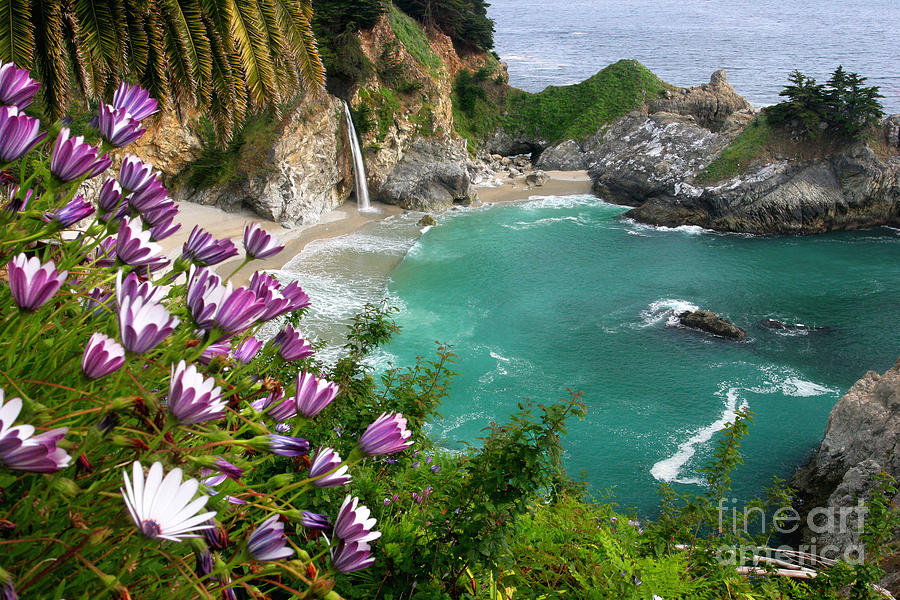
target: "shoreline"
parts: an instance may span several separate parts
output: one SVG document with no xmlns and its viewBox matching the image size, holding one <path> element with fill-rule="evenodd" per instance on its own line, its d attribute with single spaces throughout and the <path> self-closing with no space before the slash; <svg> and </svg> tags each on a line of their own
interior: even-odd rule
<svg viewBox="0 0 900 600">
<path fill-rule="evenodd" d="M 276 222 L 265 219 L 249 211 L 227 212 L 218 208 L 185 201 L 177 202 L 179 209 L 179 221 L 183 226 L 178 232 L 161 242 L 164 253 L 170 259 L 177 258 L 193 227 L 197 225 L 217 238 L 230 237 L 240 252 L 237 256 L 216 266 L 216 272 L 223 276 L 230 274 L 244 259 L 242 243 L 243 228 L 246 224 L 256 221 L 266 230 L 279 238 L 286 248 L 274 257 L 253 262 L 234 276 L 231 281 L 236 285 L 246 285 L 255 270 L 280 270 L 312 241 L 349 235 L 369 223 L 408 212 L 397 206 L 372 201 L 373 211 L 360 212 L 352 201 L 322 215 L 318 223 L 288 229 Z M 546 171 L 550 179 L 541 186 L 527 186 L 524 176 L 505 180 L 498 186 L 476 186 L 479 198 L 478 205 L 526 200 L 532 196 L 574 195 L 591 193 L 591 182 L 586 171 Z M 427 211 L 422 214 L 441 214 Z"/>
</svg>

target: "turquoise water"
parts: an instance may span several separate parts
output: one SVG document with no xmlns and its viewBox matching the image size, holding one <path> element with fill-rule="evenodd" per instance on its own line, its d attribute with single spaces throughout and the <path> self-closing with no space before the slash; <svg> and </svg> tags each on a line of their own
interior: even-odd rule
<svg viewBox="0 0 900 600">
<path fill-rule="evenodd" d="M 504 422 L 524 398 L 543 403 L 567 396 L 566 388 L 582 390 L 589 410 L 585 422 L 573 422 L 565 442 L 567 470 L 581 473 L 597 492 L 613 487 L 617 502 L 651 515 L 657 506 L 655 487 L 660 481 L 697 488 L 697 467 L 709 458 L 715 434 L 738 407 L 747 404 L 756 416 L 744 448 L 747 463 L 736 472 L 735 491 L 740 499 L 758 494 L 774 474 L 787 478 L 820 442 L 831 406 L 867 369 L 885 370 L 900 356 L 900 232 L 888 228 L 811 237 L 765 238 L 716 234 L 696 228 L 650 228 L 620 218 L 624 209 L 588 196 L 569 196 L 461 211 L 425 233 L 391 274 L 388 290 L 400 305 L 403 332 L 387 350 L 395 364 L 408 364 L 439 340 L 453 345 L 460 374 L 442 408 L 443 418 L 431 425 L 431 436 L 449 447 L 459 447 L 459 440 L 474 441 L 491 421 Z M 748 330 L 748 341 L 737 343 L 672 326 L 673 309 L 709 308 Z M 775 331 L 758 325 L 764 318 L 821 328 L 815 331 Z"/>
</svg>

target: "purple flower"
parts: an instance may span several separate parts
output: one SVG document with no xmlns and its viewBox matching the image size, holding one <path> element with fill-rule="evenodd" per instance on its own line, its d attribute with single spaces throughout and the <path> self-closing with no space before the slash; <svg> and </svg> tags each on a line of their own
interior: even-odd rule
<svg viewBox="0 0 900 600">
<path fill-rule="evenodd" d="M 441 468 L 439 465 L 435 464 L 430 467 L 430 469 L 433 473 L 437 473 L 439 472 Z"/>
<path fill-rule="evenodd" d="M 270 417 L 278 421 L 284 421 L 296 415 L 296 409 L 292 400 L 283 401 L 284 397 L 284 391 L 279 388 L 271 392 L 264 398 L 259 399 L 251 403 L 251 407 L 258 412 L 264 412 Z"/>
<path fill-rule="evenodd" d="M 212 573 L 214 566 L 214 560 L 213 556 L 209 550 L 201 550 L 195 549 L 195 571 L 198 578 L 202 579 Z"/>
<path fill-rule="evenodd" d="M 119 173 L 119 182 L 124 190 L 131 192 L 140 192 L 156 180 L 159 173 L 154 171 L 152 164 L 142 162 L 137 156 L 130 154 L 126 154 L 121 165 Z"/>
<path fill-rule="evenodd" d="M 227 402 L 221 398 L 221 389 L 216 386 L 215 378 L 206 378 L 198 371 L 194 365 L 187 365 L 182 359 L 177 365 L 172 365 L 168 402 L 168 411 L 177 418 L 180 423 L 187 425 L 218 419 L 225 416 L 224 409 Z"/>
<path fill-rule="evenodd" d="M 253 336 L 250 336 L 234 349 L 233 354 L 234 358 L 244 364 L 249 363 L 257 353 L 262 346 L 262 342 Z"/>
<path fill-rule="evenodd" d="M 92 177 L 104 172 L 112 164 L 108 154 L 99 157 L 99 150 L 95 147 L 84 142 L 83 136 L 78 136 L 70 139 L 70 128 L 62 128 L 56 140 L 53 150 L 50 166 L 52 173 L 65 182 L 85 176 Z"/>
<path fill-rule="evenodd" d="M 135 274 L 131 273 L 123 277 L 123 273 L 120 269 L 115 280 L 117 281 L 116 294 L 117 303 L 121 306 L 124 300 L 129 297 L 135 298 L 139 297 L 143 299 L 147 302 L 154 302 L 158 303 L 162 298 L 163 294 L 163 289 L 148 282 L 141 282 Z"/>
<path fill-rule="evenodd" d="M 112 105 L 101 103 L 99 109 L 99 115 L 92 121 L 100 133 L 101 137 L 114 147 L 124 147 L 135 141 L 145 133 L 146 129 L 140 129 L 140 121 L 135 119 L 124 109 L 117 109 Z"/>
<path fill-rule="evenodd" d="M 34 192 L 32 189 L 28 189 L 22 198 L 18 197 L 19 187 L 15 185 L 7 188 L 7 193 L 3 194 L 4 198 L 9 200 L 5 207 L 6 210 L 12 213 L 24 211 L 33 196 L 34 196 Z"/>
<path fill-rule="evenodd" d="M 39 133 L 40 120 L 20 113 L 15 106 L 2 106 L 0 110 L 0 163 L 8 163 L 19 159 L 43 140 L 47 136 L 47 132 Z"/>
<path fill-rule="evenodd" d="M 36 257 L 27 258 L 25 253 L 21 253 L 7 264 L 9 284 L 14 301 L 23 310 L 34 311 L 48 301 L 59 289 L 67 277 L 68 271 L 58 272 L 53 261 L 49 261 L 43 266 Z"/>
<path fill-rule="evenodd" d="M 108 303 L 112 296 L 112 292 L 106 292 L 100 288 L 93 288 L 88 293 L 84 303 L 85 307 L 87 311 L 93 311 L 93 316 L 97 317 L 111 310 Z"/>
<path fill-rule="evenodd" d="M 415 468 L 414 469 L 419 467 L 421 463 L 417 460 L 418 461 L 414 461 L 411 465 L 411 468 Z"/>
<path fill-rule="evenodd" d="M 102 213 L 108 213 L 116 211 L 120 206 L 122 202 L 122 189 L 119 183 L 113 178 L 108 178 L 103 182 L 98 195 L 98 205 Z"/>
<path fill-rule="evenodd" d="M 332 530 L 333 526 L 327 516 L 307 511 L 302 511 L 300 521 L 301 525 L 309 529 L 319 530 L 329 532 Z"/>
<path fill-rule="evenodd" d="M 15 106 L 21 110 L 27 107 L 32 101 L 41 84 L 30 77 L 28 71 L 18 68 L 12 63 L 0 63 L 0 103 Z"/>
<path fill-rule="evenodd" d="M 218 264 L 238 254 L 238 250 L 230 239 L 215 240 L 212 235 L 195 225 L 183 247 L 182 260 L 193 262 L 199 266 L 206 266 Z"/>
<path fill-rule="evenodd" d="M 284 360 L 289 362 L 310 356 L 313 354 L 310 344 L 300 337 L 299 331 L 297 333 L 289 323 L 285 328 L 274 337 L 271 343 L 275 346 L 279 347 L 279 352 Z"/>
<path fill-rule="evenodd" d="M 138 86 L 132 86 L 122 81 L 114 94 L 112 104 L 115 109 L 125 110 L 134 120 L 141 121 L 159 110 L 157 100 L 150 97 L 149 92 Z"/>
<path fill-rule="evenodd" d="M 227 293 L 218 308 L 215 318 L 215 325 L 224 332 L 230 335 L 238 333 L 251 326 L 259 317 L 265 309 L 264 300 L 259 298 L 249 289 L 241 287 Z M 225 287 L 230 289 L 230 283 Z"/>
<path fill-rule="evenodd" d="M 156 208 L 169 200 L 168 195 L 168 190 L 158 180 L 154 179 L 142 190 L 131 193 L 127 198 L 130 206 L 138 212 L 145 213 Z"/>
<path fill-rule="evenodd" d="M 284 524 L 280 522 L 278 515 L 272 515 L 250 534 L 247 544 L 247 548 L 253 558 L 259 561 L 274 561 L 288 558 L 294 554 L 293 549 L 287 546 L 287 540 L 284 533 Z"/>
<path fill-rule="evenodd" d="M 318 487 L 332 487 L 344 485 L 349 482 L 352 478 L 348 473 L 349 465 L 344 465 L 338 468 L 342 461 L 337 452 L 327 447 L 323 447 L 318 449 L 311 461 L 311 465 L 309 475 L 310 478 L 317 478 L 312 483 Z"/>
<path fill-rule="evenodd" d="M 347 542 L 356 541 L 369 542 L 380 537 L 381 533 L 372 530 L 376 522 L 376 518 L 370 518 L 370 511 L 367 507 L 358 505 L 358 498 L 353 498 L 348 494 L 339 509 L 334 528 L 334 536 Z"/>
<path fill-rule="evenodd" d="M 282 422 L 276 423 L 275 427 L 275 431 L 280 434 L 286 434 L 290 432 L 292 428 L 290 424 L 291 423 Z"/>
<path fill-rule="evenodd" d="M 21 411 L 22 403 L 21 398 L 14 398 L 4 403 L 4 391 L 0 388 L 0 465 L 11 470 L 44 473 L 54 472 L 67 466 L 71 459 L 65 450 L 58 448 L 57 443 L 67 434 L 68 428 L 58 428 L 34 436 L 34 426 L 28 425 L 12 426 Z"/>
<path fill-rule="evenodd" d="M 91 203 L 86 201 L 82 195 L 79 195 L 62 207 L 47 214 L 47 220 L 56 221 L 60 227 L 68 227 L 87 217 L 95 212 L 95 208 Z"/>
<path fill-rule="evenodd" d="M 123 263 L 133 266 L 140 266 L 152 264 L 159 259 L 162 252 L 162 247 L 151 240 L 151 232 L 143 230 L 141 220 L 137 218 L 123 218 L 119 228 L 116 244 L 116 255 Z"/>
<path fill-rule="evenodd" d="M 93 334 L 89 340 L 82 357 L 82 368 L 85 375 L 91 379 L 98 379 L 118 370 L 125 363 L 125 353 L 124 348 L 114 340 L 98 332 Z"/>
<path fill-rule="evenodd" d="M 207 545 L 210 550 L 217 551 L 227 548 L 230 542 L 227 530 L 221 524 L 217 524 L 214 520 L 211 519 L 204 524 L 209 525 L 203 532 Z"/>
<path fill-rule="evenodd" d="M 271 452 L 278 455 L 290 457 L 303 456 L 308 454 L 309 446 L 308 440 L 301 438 L 275 434 L 268 434 L 268 445 Z"/>
<path fill-rule="evenodd" d="M 201 268 L 191 267 L 189 274 L 186 298 L 186 303 L 194 321 L 200 329 L 208 330 L 213 327 L 216 314 L 225 297 L 231 292 L 230 284 L 222 285 L 221 278 L 210 269 L 205 267 Z"/>
<path fill-rule="evenodd" d="M 297 375 L 296 383 L 295 402 L 297 412 L 308 418 L 313 418 L 332 402 L 339 390 L 338 384 L 322 379 L 318 379 L 314 374 L 303 371 Z"/>
<path fill-rule="evenodd" d="M 243 240 L 245 249 L 247 256 L 257 259 L 267 258 L 276 254 L 284 248 L 276 237 L 263 230 L 259 224 L 255 222 L 245 226 Z"/>
<path fill-rule="evenodd" d="M 369 456 L 373 456 L 398 452 L 413 444 L 410 439 L 411 433 L 406 427 L 407 420 L 399 413 L 383 413 L 366 430 L 359 440 L 357 445 L 363 453 Z"/>
<path fill-rule="evenodd" d="M 238 480 L 243 476 L 244 470 L 221 457 L 216 457 L 216 464 L 215 468 L 228 477 L 234 480 Z"/>
<path fill-rule="evenodd" d="M 151 239 L 155 241 L 164 239 L 172 235 L 181 228 L 181 224 L 173 222 L 179 211 L 178 207 L 173 201 L 168 200 L 147 211 L 142 214 L 144 220 L 150 228 Z"/>
<path fill-rule="evenodd" d="M 336 546 L 331 548 L 332 563 L 336 569 L 344 573 L 348 573 L 366 568 L 372 565 L 375 560 L 371 553 L 371 548 L 367 541 L 349 541 L 340 540 Z"/>
<path fill-rule="evenodd" d="M 230 341 L 220 341 L 209 345 L 206 349 L 205 349 L 197 360 L 203 364 L 208 365 L 215 356 L 227 356 L 231 349 L 231 345 Z"/>
<path fill-rule="evenodd" d="M 145 297 L 139 294 L 132 295 L 122 294 L 121 289 L 117 291 L 119 303 L 119 309 L 118 313 L 120 333 L 122 344 L 127 350 L 138 354 L 146 352 L 154 348 L 170 335 L 179 322 L 178 318 L 171 315 L 162 305 L 150 298 Z M 157 290 L 154 290 L 151 295 L 155 295 Z M 121 281 L 121 272 L 118 280 Z"/>
<path fill-rule="evenodd" d="M 251 278 L 249 287 L 260 297 L 265 299 L 266 310 L 260 318 L 265 321 L 287 313 L 292 312 L 309 305 L 309 299 L 297 282 L 292 282 L 282 290 L 280 283 L 272 276 L 257 270 Z"/>
</svg>

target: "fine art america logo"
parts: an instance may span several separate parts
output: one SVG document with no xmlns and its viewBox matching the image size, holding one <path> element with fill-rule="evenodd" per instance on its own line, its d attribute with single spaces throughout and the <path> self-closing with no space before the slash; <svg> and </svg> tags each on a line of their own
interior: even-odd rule
<svg viewBox="0 0 900 600">
<path fill-rule="evenodd" d="M 804 528 L 808 533 L 803 544 L 796 548 L 785 545 L 769 549 L 776 554 L 780 551 L 798 552 L 813 555 L 833 561 L 843 561 L 850 564 L 863 563 L 865 554 L 864 545 L 859 537 L 863 533 L 867 508 L 861 500 L 856 506 L 838 507 L 815 507 L 804 518 L 790 505 L 768 513 L 759 507 L 738 507 L 736 498 L 720 499 L 718 506 L 718 528 L 720 532 L 730 531 L 748 540 L 758 534 L 792 535 Z M 760 548 L 756 546 L 721 546 L 717 551 L 718 562 L 726 564 L 740 564 L 760 555 Z"/>
</svg>

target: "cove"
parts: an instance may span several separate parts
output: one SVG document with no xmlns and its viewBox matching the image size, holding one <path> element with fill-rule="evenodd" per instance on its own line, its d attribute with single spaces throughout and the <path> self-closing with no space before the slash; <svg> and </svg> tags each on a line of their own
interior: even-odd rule
<svg viewBox="0 0 900 600">
<path fill-rule="evenodd" d="M 618 503 L 651 517 L 657 509 L 656 485 L 664 481 L 677 486 L 698 486 L 697 468 L 709 459 L 718 431 L 738 407 L 747 406 L 756 414 L 743 448 L 745 463 L 734 475 L 734 496 L 743 500 L 760 494 L 773 476 L 788 478 L 820 442 L 831 406 L 867 370 L 884 370 L 896 361 L 900 336 L 900 232 L 888 228 L 805 237 L 759 237 L 715 233 L 696 228 L 649 228 L 620 217 L 626 209 L 589 196 L 562 196 L 455 211 L 425 233 L 390 274 L 388 292 L 400 309 L 397 321 L 404 329 L 378 360 L 410 365 L 437 340 L 453 345 L 458 375 L 429 434 L 444 447 L 459 448 L 462 440 L 473 443 L 491 421 L 505 422 L 520 402 L 550 403 L 567 395 L 567 388 L 583 391 L 588 408 L 587 420 L 570 424 L 564 465 L 572 476 L 582 475 L 598 497 L 609 489 Z M 732 342 L 675 326 L 674 313 L 694 307 L 716 311 L 747 331 L 747 341 Z M 769 319 L 807 327 L 776 330 L 763 324 Z"/>
</svg>

